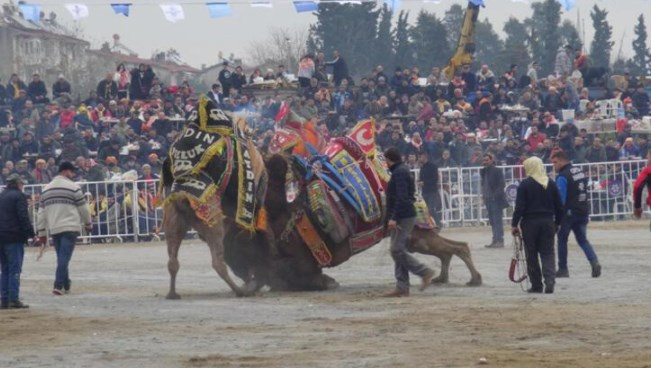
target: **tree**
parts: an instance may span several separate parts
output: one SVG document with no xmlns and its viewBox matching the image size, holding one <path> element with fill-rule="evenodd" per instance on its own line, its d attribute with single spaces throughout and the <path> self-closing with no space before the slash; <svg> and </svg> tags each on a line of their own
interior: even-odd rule
<svg viewBox="0 0 651 368">
<path fill-rule="evenodd" d="M 435 14 L 429 13 L 421 10 L 418 15 L 416 24 L 411 30 L 411 36 L 413 48 L 415 55 L 415 62 L 421 70 L 428 70 L 433 66 L 443 66 L 449 57 L 450 53 L 449 45 L 447 39 L 447 33 L 446 28 L 441 19 L 437 18 Z"/>
<path fill-rule="evenodd" d="M 575 50 L 576 50 L 583 46 L 577 29 L 572 22 L 568 20 L 564 20 L 560 28 L 560 32 L 561 42 L 563 46 L 568 44 Z"/>
<path fill-rule="evenodd" d="M 631 72 L 639 75 L 646 76 L 649 68 L 649 64 L 651 60 L 651 52 L 647 44 L 647 33 L 643 14 L 641 14 L 638 19 L 638 23 L 635 27 L 634 32 L 636 36 L 632 43 L 633 47 L 634 55 L 630 62 Z"/>
<path fill-rule="evenodd" d="M 378 27 L 375 43 L 374 52 L 374 59 L 377 60 L 388 61 L 389 65 L 385 65 L 385 67 L 392 67 L 391 63 L 393 62 L 394 58 L 392 40 L 391 22 L 393 13 L 385 3 L 380 11 Z"/>
<path fill-rule="evenodd" d="M 394 33 L 393 46 L 395 54 L 395 58 L 394 65 L 402 67 L 410 66 L 414 64 L 413 45 L 410 36 L 410 27 L 408 23 L 408 12 L 400 11 Z"/>
<path fill-rule="evenodd" d="M 313 38 L 312 44 L 322 45 L 324 53 L 329 56 L 335 48 L 346 59 L 351 75 L 367 72 L 375 62 L 373 49 L 375 45 L 378 18 L 380 11 L 375 9 L 375 3 L 365 2 L 361 4 L 341 4 L 334 2 L 320 2 L 316 13 L 317 21 L 310 29 L 310 33 Z"/>
<path fill-rule="evenodd" d="M 249 58 L 253 65 L 264 67 L 275 67 L 280 64 L 286 65 L 289 71 L 297 67 L 298 62 L 303 55 L 307 52 L 306 47 L 309 33 L 306 29 L 300 28 L 291 29 L 274 27 L 269 29 L 268 35 L 266 39 L 252 42 L 248 49 Z"/>
<path fill-rule="evenodd" d="M 532 3 L 533 14 L 531 18 L 524 20 L 529 29 L 528 35 L 533 57 L 534 60 L 540 63 L 542 75 L 553 73 L 556 54 L 561 44 L 559 32 L 559 28 L 561 13 L 561 4 L 555 0 L 546 0 L 542 2 Z"/>
<path fill-rule="evenodd" d="M 528 47 L 527 29 L 525 24 L 512 17 L 505 23 L 503 30 L 506 35 L 506 38 L 504 44 L 504 51 L 500 63 L 502 65 L 517 64 L 522 71 L 523 69 L 526 73 L 527 66 L 531 63 L 531 58 Z"/>
<path fill-rule="evenodd" d="M 612 35 L 612 29 L 607 20 L 608 12 L 604 9 L 600 9 L 596 4 L 591 11 L 591 16 L 595 33 L 590 50 L 590 56 L 592 65 L 596 67 L 608 67 L 610 64 L 611 54 L 614 43 L 611 39 Z"/>
<path fill-rule="evenodd" d="M 451 49 L 453 50 L 456 49 L 460 36 L 463 24 L 464 18 L 464 10 L 462 6 L 458 4 L 453 4 L 449 10 L 445 12 L 443 23 L 444 23 L 447 33 L 447 39 Z"/>
<path fill-rule="evenodd" d="M 503 63 L 503 59 L 502 55 L 504 50 L 504 44 L 495 31 L 487 18 L 482 21 L 478 21 L 476 24 L 475 41 L 476 47 L 475 60 L 481 64 L 488 64 L 495 73 L 499 74 L 507 69 L 508 65 Z"/>
</svg>

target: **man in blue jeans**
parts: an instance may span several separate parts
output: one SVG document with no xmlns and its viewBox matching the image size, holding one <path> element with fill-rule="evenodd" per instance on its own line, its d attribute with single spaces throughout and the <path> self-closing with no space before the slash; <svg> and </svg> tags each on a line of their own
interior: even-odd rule
<svg viewBox="0 0 651 368">
<path fill-rule="evenodd" d="M 580 167 L 574 166 L 570 163 L 568 155 L 565 152 L 561 151 L 556 153 L 552 156 L 552 163 L 557 174 L 556 182 L 564 207 L 565 214 L 558 235 L 558 268 L 556 278 L 565 278 L 569 277 L 569 272 L 567 264 L 567 244 L 570 232 L 574 232 L 577 242 L 585 254 L 592 267 L 592 277 L 596 278 L 601 275 L 601 267 L 596 254 L 592 246 L 587 238 L 587 225 L 589 221 L 589 208 L 587 190 L 587 177 Z"/>
<path fill-rule="evenodd" d="M 488 217 L 492 230 L 492 242 L 484 247 L 489 248 L 504 248 L 503 213 L 506 202 L 504 189 L 505 185 L 504 177 L 502 171 L 495 166 L 495 158 L 490 152 L 483 155 L 483 169 L 480 170 L 482 198 L 487 208 Z"/>
<path fill-rule="evenodd" d="M 89 209 L 84 195 L 80 188 L 72 179 L 76 174 L 76 167 L 71 162 L 62 162 L 59 167 L 58 175 L 45 187 L 41 195 L 41 200 L 38 213 L 37 223 L 39 242 L 44 244 L 48 233 L 52 236 L 57 256 L 57 266 L 53 291 L 55 295 L 67 294 L 70 290 L 71 285 L 68 268 L 74 249 L 77 236 L 81 233 L 82 224 L 88 230 L 92 229 Z"/>
<path fill-rule="evenodd" d="M 16 174 L 12 174 L 7 178 L 5 190 L 0 195 L 0 309 L 16 309 L 29 308 L 26 304 L 22 303 L 19 298 L 20 282 L 24 253 L 24 245 L 28 239 L 34 237 L 34 231 L 30 221 L 26 196 L 22 192 L 23 184 L 22 179 Z"/>
</svg>

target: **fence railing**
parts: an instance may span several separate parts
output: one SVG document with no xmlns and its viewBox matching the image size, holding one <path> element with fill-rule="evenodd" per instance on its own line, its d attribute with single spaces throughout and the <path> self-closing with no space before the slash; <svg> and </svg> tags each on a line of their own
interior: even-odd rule
<svg viewBox="0 0 651 368">
<path fill-rule="evenodd" d="M 594 220 L 626 219 L 633 213 L 633 185 L 640 171 L 644 169 L 646 162 L 642 160 L 579 164 L 574 166 L 582 167 L 588 179 L 588 192 L 590 207 L 590 217 Z M 482 201 L 480 167 L 446 168 L 439 169 L 440 182 L 439 187 L 439 192 L 441 199 L 441 216 L 443 225 L 453 226 L 484 225 L 488 223 L 487 211 Z M 504 220 L 510 219 L 514 208 L 517 189 L 519 184 L 526 176 L 522 166 L 500 166 L 505 180 L 505 194 L 510 206 L 504 210 Z M 545 165 L 552 179 L 555 175 L 552 165 Z M 420 174 L 419 170 L 412 170 L 417 180 Z"/>
<path fill-rule="evenodd" d="M 86 196 L 92 217 L 92 231 L 82 234 L 80 238 L 85 242 L 130 241 L 145 241 L 159 238 L 159 231 L 162 221 L 162 209 L 155 207 L 155 197 L 160 183 L 156 180 L 83 182 L 78 183 Z M 633 213 L 633 184 L 640 171 L 644 169 L 645 161 L 628 161 L 581 164 L 588 178 L 588 192 L 591 209 L 590 217 L 594 220 L 626 219 Z M 488 224 L 486 209 L 482 202 L 481 191 L 480 167 L 439 169 L 439 191 L 441 203 L 441 221 L 443 226 L 475 226 Z M 524 169 L 520 166 L 504 166 L 499 168 L 503 172 L 505 180 L 505 194 L 510 206 L 504 210 L 504 220 L 509 219 L 512 214 L 518 185 L 525 177 Z M 30 213 L 36 224 L 39 198 L 44 185 L 26 185 L 24 191 L 29 197 Z M 554 176 L 552 165 L 547 165 L 550 176 Z M 419 170 L 412 170 L 417 181 L 420 174 Z"/>
</svg>

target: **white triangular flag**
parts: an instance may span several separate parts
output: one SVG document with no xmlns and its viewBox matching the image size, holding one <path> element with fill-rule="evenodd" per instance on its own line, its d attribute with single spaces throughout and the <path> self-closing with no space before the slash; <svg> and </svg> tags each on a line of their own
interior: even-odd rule
<svg viewBox="0 0 651 368">
<path fill-rule="evenodd" d="M 70 12 L 74 20 L 78 20 L 89 16 L 89 10 L 86 4 L 65 4 L 66 9 Z"/>
<path fill-rule="evenodd" d="M 273 4 L 269 1 L 252 1 L 250 5 L 255 8 L 273 8 Z"/>
<path fill-rule="evenodd" d="M 180 20 L 184 20 L 184 12 L 182 6 L 178 4 L 161 4 L 160 6 L 163 12 L 166 19 L 170 22 L 175 23 Z"/>
</svg>

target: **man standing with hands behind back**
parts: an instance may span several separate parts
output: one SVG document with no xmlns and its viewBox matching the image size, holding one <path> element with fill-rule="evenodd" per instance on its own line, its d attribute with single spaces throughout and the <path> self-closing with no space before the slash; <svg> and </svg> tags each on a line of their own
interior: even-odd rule
<svg viewBox="0 0 651 368">
<path fill-rule="evenodd" d="M 391 178 L 388 184 L 387 193 L 387 217 L 388 221 L 387 228 L 391 234 L 391 254 L 395 264 L 396 288 L 383 296 L 388 297 L 408 297 L 410 292 L 409 272 L 416 274 L 422 278 L 421 292 L 429 285 L 434 275 L 433 271 L 407 253 L 407 243 L 416 221 L 416 211 L 414 206 L 415 196 L 415 184 L 409 169 L 402 161 L 401 154 L 397 148 L 391 147 L 384 153 L 387 164 L 391 172 Z"/>
<path fill-rule="evenodd" d="M 504 176 L 501 170 L 495 166 L 495 160 L 493 154 L 487 152 L 483 157 L 483 164 L 484 168 L 480 170 L 481 182 L 482 198 L 486 206 L 489 220 L 492 230 L 492 242 L 484 247 L 488 248 L 504 248 L 504 234 L 502 217 L 506 202 L 504 190 L 505 186 Z"/>
<path fill-rule="evenodd" d="M 58 174 L 42 191 L 37 223 L 39 243 L 46 244 L 48 232 L 53 239 L 57 257 L 57 266 L 53 294 L 62 295 L 70 291 L 71 284 L 68 270 L 68 266 L 72 256 L 77 238 L 81 232 L 82 225 L 89 232 L 92 228 L 91 219 L 89 209 L 84 195 L 80 188 L 72 179 L 76 174 L 76 167 L 71 162 L 62 162 L 59 167 Z"/>
</svg>

